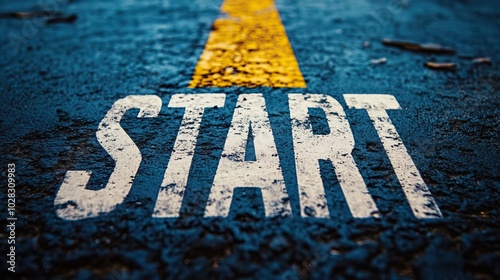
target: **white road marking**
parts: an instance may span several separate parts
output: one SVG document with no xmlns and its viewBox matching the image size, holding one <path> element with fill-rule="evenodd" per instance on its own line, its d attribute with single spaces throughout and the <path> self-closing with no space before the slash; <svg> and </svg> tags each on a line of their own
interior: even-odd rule
<svg viewBox="0 0 500 280">
<path fill-rule="evenodd" d="M 172 96 L 170 101 L 168 107 L 173 108 L 185 108 L 185 112 L 183 118 L 174 146 L 161 186 L 153 215 L 153 217 L 178 217 L 182 202 L 191 166 L 201 122 L 205 108 L 216 107 L 223 107 L 225 100 L 225 94 L 177 94 Z"/>
<path fill-rule="evenodd" d="M 394 96 L 386 94 L 344 94 L 345 101 L 349 107 L 359 109 L 365 109 L 372 121 L 402 187 L 410 205 L 414 215 L 418 218 L 441 218 L 442 214 L 421 176 L 390 119 L 386 111 L 389 109 L 401 109 L 397 101 Z"/>
<path fill-rule="evenodd" d="M 157 117 L 162 107 L 162 100 L 157 96 L 138 96 L 132 95 L 116 101 L 101 122 L 96 133 L 97 140 L 113 159 L 116 165 L 105 188 L 98 190 L 93 190 L 85 189 L 92 173 L 89 171 L 68 171 L 55 199 L 55 206 L 60 208 L 56 210 L 57 215 L 62 218 L 68 220 L 77 220 L 86 218 L 99 216 L 101 214 L 110 212 L 118 205 L 122 203 L 124 199 L 129 192 L 142 159 L 140 151 L 132 140 L 120 125 L 120 121 L 127 110 L 134 108 L 140 108 L 138 118 L 147 117 Z"/>
<path fill-rule="evenodd" d="M 206 208 L 205 217 L 228 216 L 233 195 L 235 187 L 256 187 L 261 189 L 266 216 L 291 215 L 291 210 L 278 155 L 266 108 L 265 101 L 262 94 L 241 94 L 238 99 L 231 124 L 209 197 Z M 245 161 L 246 144 L 250 125 L 252 130 L 254 141 L 256 161 Z"/>
<path fill-rule="evenodd" d="M 353 217 L 358 218 L 369 217 L 376 214 L 377 208 L 367 189 L 351 153 L 354 146 L 354 138 L 342 107 L 333 97 L 320 94 L 289 94 L 289 102 L 292 125 L 293 144 L 295 152 L 295 160 L 299 193 L 301 215 L 322 218 L 330 217 L 320 172 L 319 159 L 330 160 L 334 166 L 337 177 Z M 325 112 L 330 131 L 329 135 L 314 135 L 308 117 L 308 108 L 321 108 Z"/>
<path fill-rule="evenodd" d="M 351 154 L 354 146 L 354 138 L 342 106 L 331 96 L 320 94 L 289 94 L 291 124 L 301 215 L 320 218 L 330 218 L 318 161 L 322 159 L 331 161 L 350 210 L 354 218 L 378 216 L 378 210 L 371 196 Z M 205 217 L 228 216 L 235 187 L 255 187 L 261 189 L 266 216 L 291 215 L 291 208 L 263 94 L 240 94 L 237 103 L 205 211 Z M 116 165 L 104 189 L 92 190 L 86 188 L 91 175 L 90 171 L 68 171 L 55 199 L 57 216 L 67 220 L 76 220 L 98 216 L 110 212 L 123 202 L 130 190 L 142 159 L 141 152 L 119 124 L 127 109 L 140 108 L 139 117 L 157 117 L 163 103 L 158 96 L 138 96 L 132 95 L 116 101 L 99 125 L 96 135 L 98 141 L 113 159 Z M 365 109 L 372 121 L 416 218 L 441 218 L 442 214 L 411 158 L 386 111 L 390 109 L 401 109 L 393 95 L 375 94 L 345 94 L 344 97 L 349 108 Z M 187 183 L 201 123 L 205 107 L 224 107 L 225 94 L 174 94 L 169 103 L 169 108 L 186 108 L 164 177 L 153 214 L 154 217 L 178 217 Z M 324 135 L 314 134 L 309 118 L 308 108 L 318 108 L 324 111 L 330 132 Z M 254 140 L 255 160 L 244 160 L 250 132 Z"/>
</svg>

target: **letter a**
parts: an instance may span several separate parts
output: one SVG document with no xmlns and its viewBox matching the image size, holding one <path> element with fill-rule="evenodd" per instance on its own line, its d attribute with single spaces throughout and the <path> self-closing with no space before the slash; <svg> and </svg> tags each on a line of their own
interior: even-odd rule
<svg viewBox="0 0 500 280">
<path fill-rule="evenodd" d="M 239 96 L 220 162 L 215 176 L 214 181 L 208 201 L 205 214 L 206 217 L 227 216 L 229 212 L 234 190 L 237 187 L 256 187 L 261 189 L 266 216 L 291 215 L 291 210 L 277 151 L 268 116 L 266 110 L 265 101 L 262 94 L 243 94 Z M 250 126 L 253 133 L 256 161 L 244 161 Z"/>
</svg>

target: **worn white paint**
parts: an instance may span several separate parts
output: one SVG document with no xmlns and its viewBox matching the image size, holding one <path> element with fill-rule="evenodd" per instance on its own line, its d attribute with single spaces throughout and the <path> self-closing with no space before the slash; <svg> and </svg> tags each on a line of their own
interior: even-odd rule
<svg viewBox="0 0 500 280">
<path fill-rule="evenodd" d="M 256 187 L 261 189 L 266 216 L 291 215 L 291 210 L 277 151 L 268 116 L 264 99 L 262 94 L 241 94 L 238 99 L 231 124 L 209 197 L 205 213 L 205 217 L 222 216 L 228 216 L 235 187 Z M 256 161 L 244 161 L 250 125 L 254 141 Z"/>
<path fill-rule="evenodd" d="M 333 97 L 321 94 L 289 94 L 289 101 L 296 169 L 300 202 L 300 210 L 303 217 L 308 216 L 322 218 L 330 218 L 318 160 L 322 159 L 331 161 L 350 210 L 354 218 L 369 217 L 376 214 L 378 210 L 368 191 L 351 153 L 354 146 L 354 138 L 342 107 Z M 328 135 L 315 135 L 309 122 L 308 108 L 321 108 L 325 113 L 330 130 Z"/>
<path fill-rule="evenodd" d="M 177 94 L 172 96 L 168 106 L 171 108 L 185 108 L 185 112 L 183 118 L 165 174 L 161 185 L 153 215 L 153 217 L 178 217 L 182 203 L 183 197 L 187 183 L 189 173 L 191 166 L 201 122 L 205 108 L 216 107 L 223 107 L 225 100 L 225 94 Z"/>
<path fill-rule="evenodd" d="M 322 218 L 330 217 L 318 160 L 322 159 L 331 161 L 350 210 L 355 219 L 379 215 L 377 210 L 351 154 L 354 146 L 354 139 L 342 106 L 332 97 L 320 94 L 289 94 L 289 102 L 292 133 L 301 215 Z M 266 216 L 291 215 L 291 210 L 276 146 L 266 108 L 265 100 L 261 94 L 241 94 L 238 99 L 225 144 L 206 207 L 205 217 L 228 216 L 231 205 L 234 189 L 238 187 L 255 187 L 261 190 Z M 158 96 L 136 96 L 132 95 L 116 101 L 99 125 L 96 135 L 98 141 L 115 162 L 115 167 L 105 187 L 99 190 L 86 189 L 91 175 L 91 171 L 68 171 L 55 199 L 56 212 L 59 217 L 69 220 L 79 220 L 110 212 L 123 202 L 129 192 L 142 159 L 139 149 L 119 124 L 127 110 L 134 108 L 140 109 L 138 117 L 157 117 L 163 103 Z M 345 94 L 344 97 L 349 108 L 365 109 L 373 123 L 415 216 L 419 218 L 441 218 L 442 214 L 411 158 L 386 111 L 390 109 L 401 109 L 393 95 L 375 94 Z M 178 217 L 187 183 L 200 126 L 205 108 L 224 106 L 225 94 L 176 94 L 171 97 L 169 108 L 185 108 L 184 115 L 160 189 L 153 217 Z M 314 134 L 309 118 L 308 108 L 319 108 L 324 111 L 330 132 L 325 135 Z M 256 161 L 244 161 L 249 133 L 253 136 L 256 156 Z"/>
<path fill-rule="evenodd" d="M 91 175 L 91 171 L 68 171 L 62 184 L 56 196 L 54 204 L 58 208 L 56 212 L 59 217 L 69 220 L 77 220 L 91 217 L 95 217 L 103 213 L 107 213 L 113 210 L 118 204 L 122 203 L 126 196 L 129 192 L 142 159 L 140 151 L 132 140 L 120 125 L 120 121 L 127 110 L 134 108 L 140 109 L 138 118 L 147 117 L 157 117 L 163 103 L 158 96 L 140 96 L 132 95 L 116 101 L 101 122 L 96 133 L 97 140 L 112 158 L 116 164 L 114 169 L 105 188 L 98 190 L 92 190 L 86 189 L 86 187 Z"/>
<path fill-rule="evenodd" d="M 390 109 L 401 109 L 397 101 L 394 96 L 386 94 L 344 94 L 345 101 L 350 108 L 365 109 L 372 121 L 397 176 L 414 214 L 418 218 L 441 218 L 442 215 L 432 196 L 415 165 L 390 119 L 386 111 Z"/>
</svg>

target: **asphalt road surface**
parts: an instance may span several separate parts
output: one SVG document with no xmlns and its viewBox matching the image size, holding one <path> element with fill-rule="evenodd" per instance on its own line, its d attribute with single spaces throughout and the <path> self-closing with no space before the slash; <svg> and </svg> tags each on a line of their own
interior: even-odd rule
<svg viewBox="0 0 500 280">
<path fill-rule="evenodd" d="M 221 0 L 106 1 L 26 0 L 0 3 L 0 156 L 1 278 L 47 279 L 357 279 L 500 279 L 500 127 L 500 5 L 499 1 L 403 0 L 304 1 L 290 0 L 263 1 Z"/>
</svg>

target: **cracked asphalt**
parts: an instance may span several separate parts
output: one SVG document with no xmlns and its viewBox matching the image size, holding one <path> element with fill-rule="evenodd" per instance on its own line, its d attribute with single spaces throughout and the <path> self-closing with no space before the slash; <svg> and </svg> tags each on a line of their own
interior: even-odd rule
<svg viewBox="0 0 500 280">
<path fill-rule="evenodd" d="M 397 12 L 390 10 L 393 0 L 319 1 L 277 0 L 276 5 L 307 88 L 274 88 L 266 87 L 188 88 L 223 1 L 39 1 L 18 1 L 1 1 L 0 12 L 27 12 L 50 10 L 61 13 L 61 19 L 38 24 L 31 18 L 0 17 L 0 131 L 1 217 L 0 249 L 2 278 L 41 279 L 234 279 L 500 279 L 500 155 L 499 151 L 500 91 L 500 3 L 494 1 L 440 0 L 404 1 Z M 353 157 L 381 214 L 379 218 L 356 219 L 352 217 L 330 162 L 319 161 L 331 219 L 300 217 L 288 99 L 288 93 L 322 93 L 334 97 L 343 106 L 355 140 Z M 207 218 L 203 216 L 238 96 L 243 93 L 263 93 L 292 209 L 292 217 L 266 218 L 260 192 L 254 188 L 236 189 L 228 218 Z M 54 200 L 67 170 L 93 170 L 89 189 L 102 189 L 113 170 L 114 162 L 98 143 L 96 133 L 99 124 L 114 102 L 129 95 L 158 95 L 164 104 L 157 118 L 138 119 L 136 108 L 127 112 L 120 123 L 142 152 L 142 162 L 131 190 L 123 203 L 110 213 L 93 218 L 76 221 L 63 220 L 56 215 Z M 394 95 L 402 110 L 387 110 L 392 122 L 443 214 L 443 219 L 418 220 L 414 217 L 382 144 L 366 112 L 348 108 L 343 97 L 344 93 L 382 93 Z M 225 107 L 205 109 L 179 218 L 151 218 L 160 185 L 172 151 L 184 110 L 165 106 L 174 93 L 226 93 Z M 6 255 L 9 251 L 7 221 L 7 166 L 10 162 L 16 164 L 16 273 L 8 272 Z M 425 43 L 431 42 L 455 49 L 456 53 L 447 55 L 407 51 L 382 45 L 383 38 Z M 428 69 L 423 65 L 428 61 L 456 63 L 454 71 Z M 478 57 L 490 57 L 492 63 L 473 63 Z M 385 57 L 386 63 L 371 63 Z M 312 113 L 313 121 L 323 117 Z M 40 3 L 58 3 L 51 7 Z"/>
</svg>

